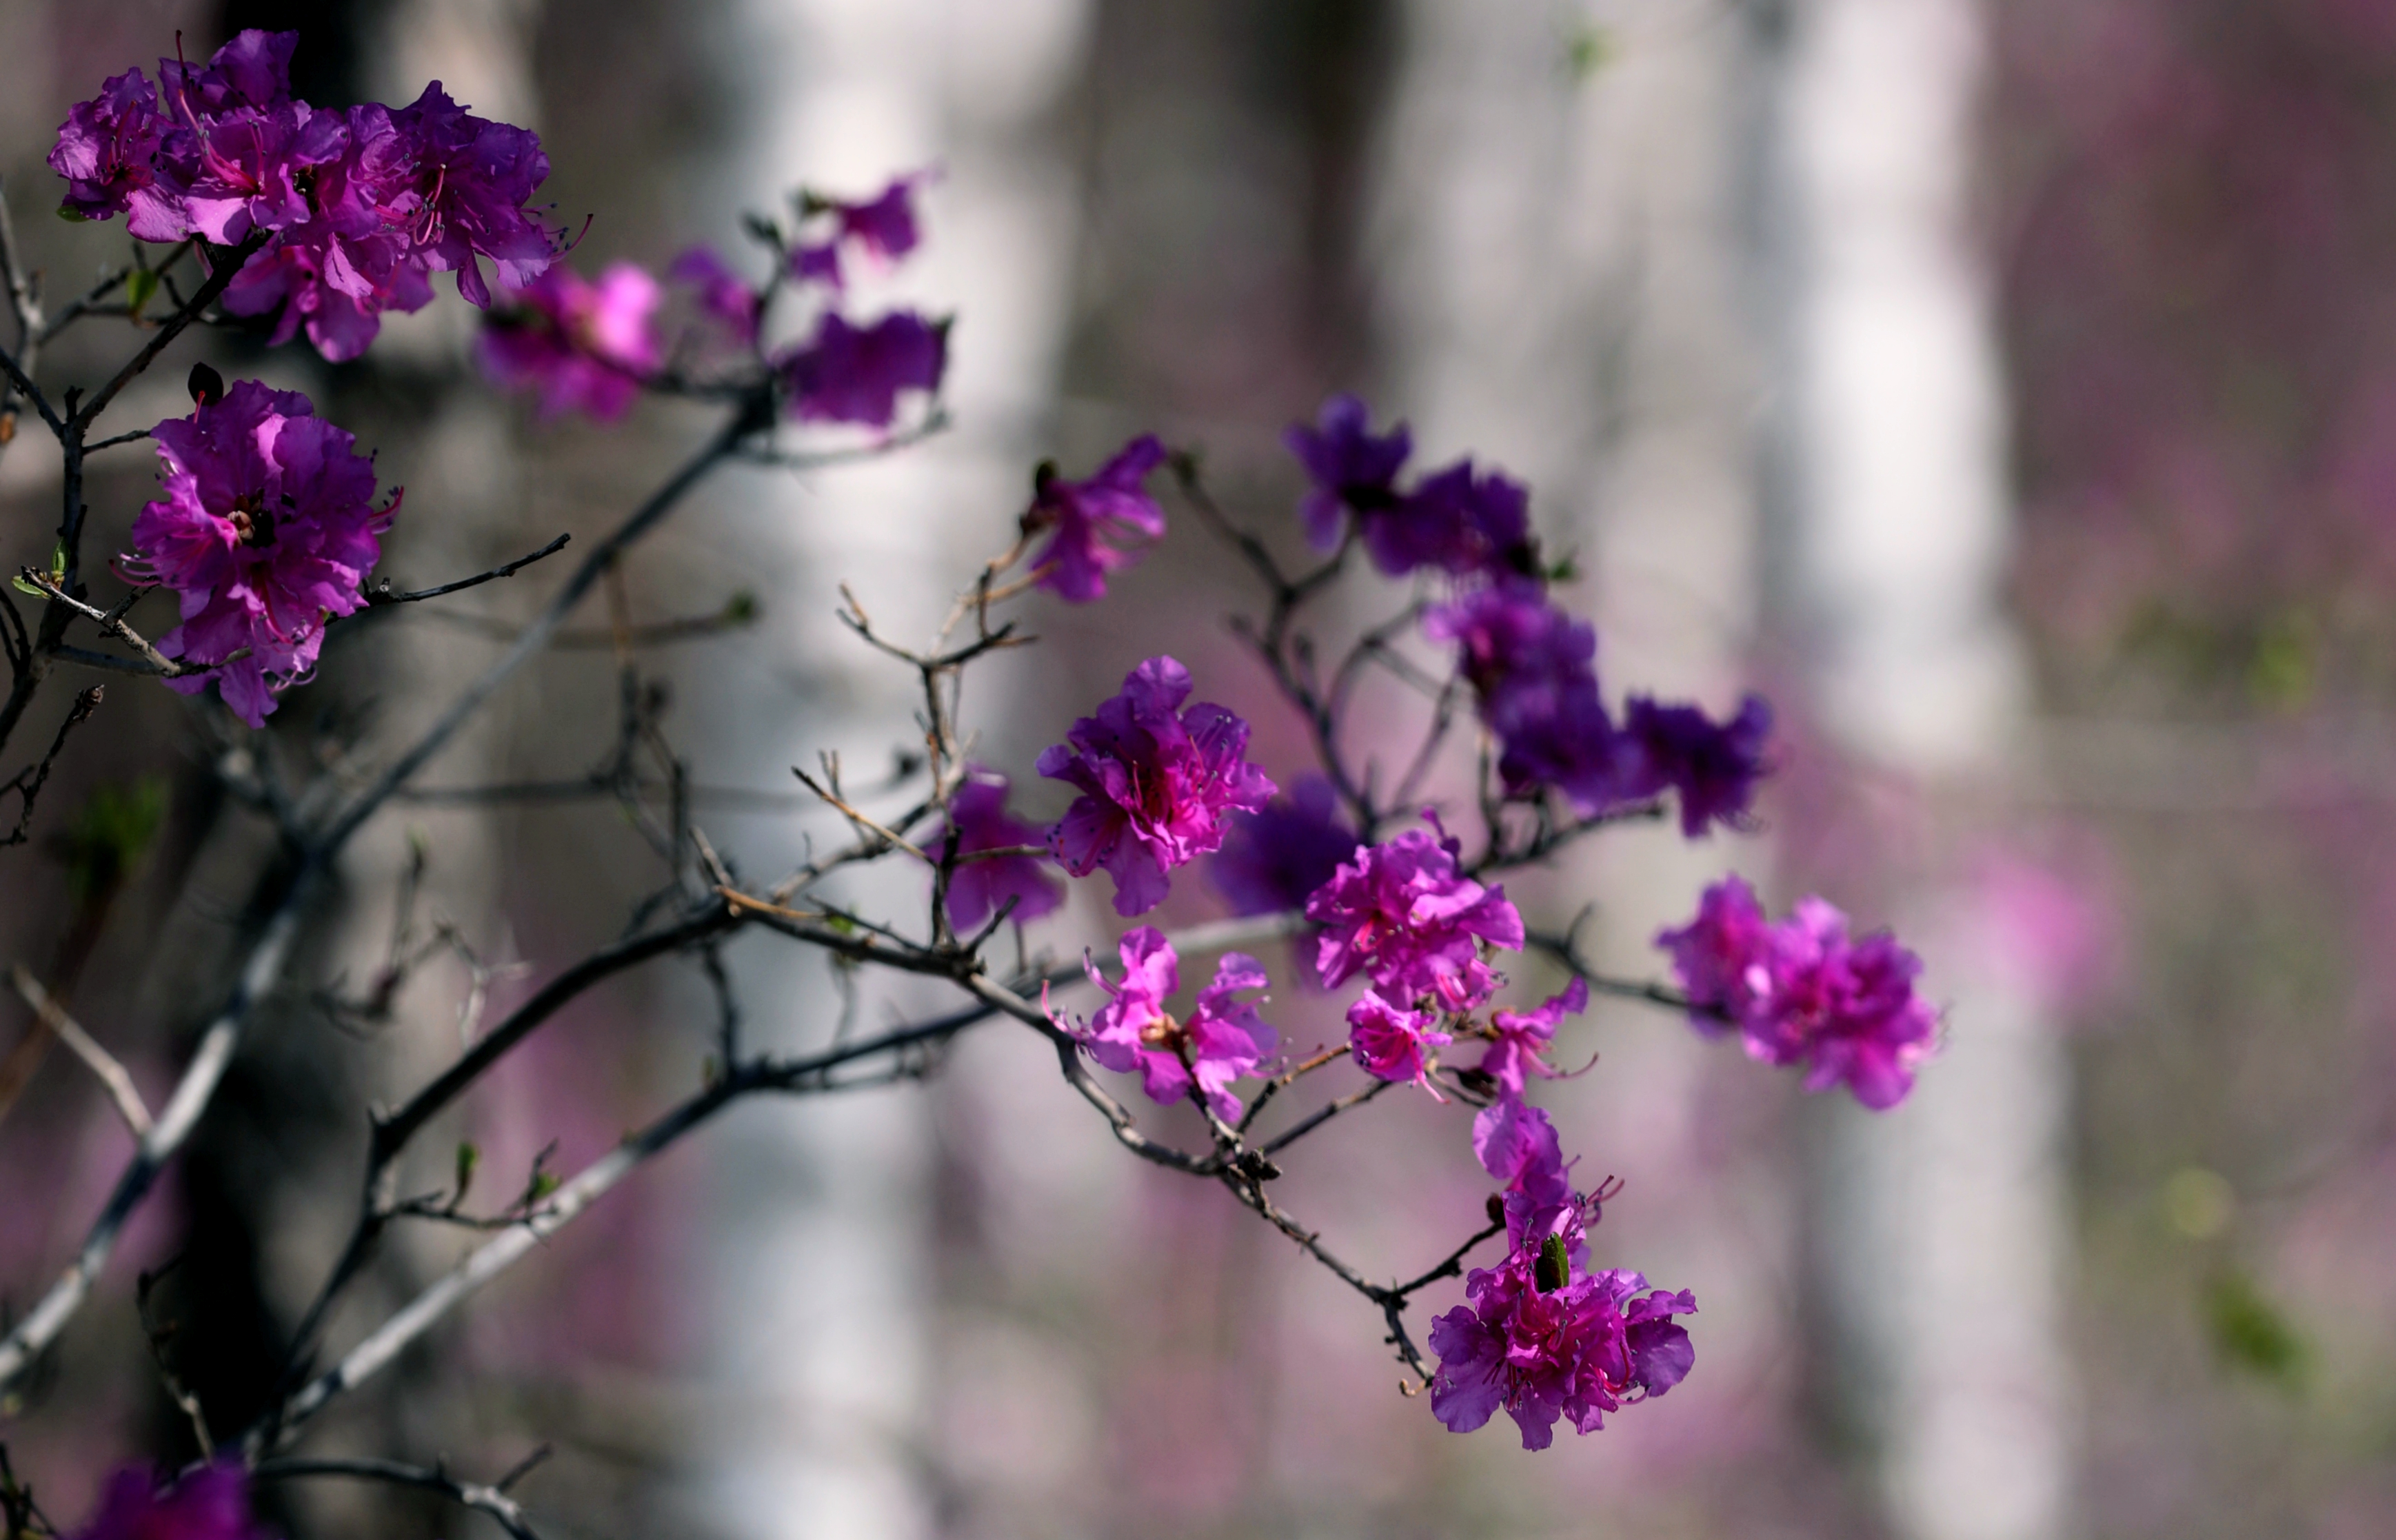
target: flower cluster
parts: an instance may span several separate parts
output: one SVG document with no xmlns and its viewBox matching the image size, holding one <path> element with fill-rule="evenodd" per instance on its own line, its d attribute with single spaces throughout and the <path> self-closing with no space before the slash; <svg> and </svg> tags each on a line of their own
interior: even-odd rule
<svg viewBox="0 0 2396 1540">
<path fill-rule="evenodd" d="M 1249 724 L 1223 707 L 1203 702 L 1181 708 L 1192 686 L 1187 669 L 1168 656 L 1147 659 L 1126 676 L 1121 693 L 1100 704 L 1095 716 L 1076 721 L 1067 743 L 1045 750 L 1036 763 L 1041 777 L 1067 781 L 1081 793 L 1048 835 L 1051 848 L 1067 870 L 1078 877 L 1103 867 L 1116 883 L 1115 910 L 1124 916 L 1140 915 L 1164 901 L 1172 870 L 1221 846 L 1231 814 L 1259 810 L 1277 789 L 1245 756 Z"/>
<path fill-rule="evenodd" d="M 1444 1312 L 1431 1325 L 1429 1343 L 1441 1361 L 1431 1386 L 1432 1412 L 1453 1432 L 1475 1431 L 1502 1408 L 1514 1419 L 1526 1451 L 1547 1448 L 1559 1417 L 1585 1435 L 1603 1427 L 1604 1414 L 1637 1401 L 1661 1396 L 1682 1381 L 1695 1362 L 1688 1333 L 1671 1319 L 1697 1308 L 1691 1294 L 1651 1290 L 1637 1271 L 1589 1269 L 1584 1225 L 1595 1217 L 1594 1204 L 1570 1194 L 1551 1201 L 1517 1189 L 1504 1199 L 1510 1254 L 1498 1268 L 1473 1268 L 1467 1278 L 1467 1304 Z"/>
<path fill-rule="evenodd" d="M 1307 471 L 1311 486 L 1300 507 L 1307 535 L 1318 550 L 1337 547 L 1349 516 L 1378 569 L 1393 578 L 1429 567 L 1458 576 L 1527 569 L 1537 562 L 1528 526 L 1526 490 L 1498 472 L 1479 473 L 1469 459 L 1426 475 L 1413 487 L 1401 490 L 1396 480 L 1413 448 L 1410 432 L 1404 423 L 1379 437 L 1370 432 L 1368 410 L 1355 397 L 1341 395 L 1325 404 L 1315 426 L 1293 425 L 1284 440 Z"/>
<path fill-rule="evenodd" d="M 100 1507 L 76 1540 L 252 1540 L 262 1533 L 252 1520 L 246 1475 L 238 1464 L 218 1463 L 202 1467 L 162 1491 L 148 1472 L 135 1467 L 117 1471 L 104 1489 Z"/>
<path fill-rule="evenodd" d="M 1112 998 L 1087 1024 L 1070 1023 L 1051 1010 L 1050 1020 L 1081 1041 L 1095 1060 L 1111 1070 L 1140 1073 L 1147 1095 L 1159 1103 L 1175 1103 L 1191 1095 L 1193 1085 L 1218 1118 L 1232 1122 L 1241 1116 L 1244 1102 L 1228 1088 L 1235 1081 L 1253 1074 L 1277 1046 L 1277 1033 L 1258 1016 L 1253 1004 L 1233 998 L 1241 990 L 1266 988 L 1270 979 L 1255 959 L 1234 951 L 1220 958 L 1213 982 L 1201 990 L 1187 1018 L 1178 1019 L 1167 1011 L 1165 1002 L 1179 988 L 1178 959 L 1172 945 L 1154 927 L 1139 926 L 1123 938 L 1118 950 L 1125 976 L 1121 985 L 1109 984 L 1085 958 L 1089 977 Z"/>
<path fill-rule="evenodd" d="M 1938 1015 L 1913 989 L 1921 961 L 1885 931 L 1850 938 L 1845 915 L 1817 896 L 1802 900 L 1789 920 L 1770 924 L 1747 882 L 1734 876 L 1708 888 L 1690 924 L 1657 936 L 1691 1001 L 1693 1023 L 1710 1033 L 1734 1025 L 1751 1057 L 1777 1066 L 1806 1066 L 1805 1089 L 1817 1092 L 1844 1082 L 1863 1105 L 1879 1110 L 1894 1106 L 1911 1090 L 1916 1067 L 1933 1049 Z"/>
<path fill-rule="evenodd" d="M 289 65 L 298 33 L 243 32 L 201 67 L 161 59 L 156 86 L 137 68 L 106 81 L 99 97 L 73 107 L 48 159 L 69 184 L 62 212 L 90 219 L 124 213 L 136 238 L 161 243 L 195 236 L 220 247 L 263 240 L 222 296 L 228 312 L 275 318 L 273 342 L 286 341 L 301 329 L 327 360 L 356 358 L 377 334 L 383 311 L 416 311 L 432 299 L 431 273 L 451 272 L 460 296 L 480 307 L 490 301 L 478 259 L 491 260 L 503 285 L 526 285 L 551 265 L 558 244 L 525 206 L 548 174 L 548 163 L 533 132 L 472 115 L 433 83 L 407 108 L 366 104 L 341 111 L 315 108 L 290 96 Z"/>
<path fill-rule="evenodd" d="M 1162 539 L 1166 528 L 1163 509 L 1144 489 L 1145 479 L 1165 459 L 1165 451 L 1153 434 L 1134 438 L 1093 475 L 1078 482 L 1063 478 L 1051 464 L 1042 464 L 1034 477 L 1034 498 L 1020 525 L 1027 538 L 1045 532 L 1048 538 L 1030 564 L 1036 584 L 1070 603 L 1086 603 L 1104 597 L 1108 573 L 1134 565 L 1144 551 L 1135 541 Z"/>
<path fill-rule="evenodd" d="M 1498 980 L 1481 954 L 1482 944 L 1520 950 L 1525 937 L 1522 919 L 1500 887 L 1485 887 L 1459 871 L 1457 843 L 1444 833 L 1417 829 L 1359 852 L 1307 901 L 1306 915 L 1322 929 L 1315 960 L 1324 986 L 1333 988 L 1362 972 L 1381 999 L 1403 1011 L 1423 1006 L 1452 1012 L 1466 1012 L 1489 998 Z"/>
<path fill-rule="evenodd" d="M 146 504 L 133 524 L 134 569 L 176 591 L 182 622 L 156 644 L 166 657 L 211 670 L 167 680 L 179 691 L 195 693 L 213 677 L 227 706 L 254 727 L 274 708 L 273 694 L 313 670 L 327 617 L 352 614 L 364 604 L 362 587 L 399 499 L 375 508 L 376 478 L 371 460 L 355 453 L 353 435 L 316 418 L 308 398 L 245 380 L 202 402 L 189 418 L 161 422 L 152 431 L 161 455 L 163 498 Z"/>
<path fill-rule="evenodd" d="M 1009 917 L 1019 924 L 1054 911 L 1063 900 L 1062 883 L 1048 870 L 1046 856 L 1014 854 L 959 861 L 949 882 L 946 903 L 951 924 L 963 933 L 978 930 L 1010 898 L 1016 901 Z M 1045 843 L 1045 830 L 1014 816 L 1006 809 L 1009 783 L 1006 776 L 978 764 L 967 764 L 964 782 L 951 798 L 947 817 L 956 830 L 958 856 L 968 858 L 988 852 L 1036 847 Z"/>
</svg>

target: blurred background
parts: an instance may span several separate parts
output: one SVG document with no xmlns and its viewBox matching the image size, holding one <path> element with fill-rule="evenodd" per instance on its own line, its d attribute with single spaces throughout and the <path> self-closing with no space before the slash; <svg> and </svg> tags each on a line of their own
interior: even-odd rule
<svg viewBox="0 0 2396 1540">
<path fill-rule="evenodd" d="M 1404 1398 L 1367 1309 L 1214 1190 L 1135 1165 L 1069 1103 L 1040 1042 L 998 1026 L 962 1042 L 931 1085 L 746 1110 L 631 1183 L 312 1436 L 312 1447 L 501 1470 L 543 1441 L 559 1452 L 519 1493 L 560 1536 L 1414 1535 L 2352 1537 L 2396 1533 L 2396 7 L 2366 0 L 244 0 L 0 1 L 0 175 L 53 295 L 122 257 L 122 228 L 60 224 L 45 154 L 65 110 L 110 74 L 257 26 L 301 29 L 295 89 L 317 104 L 412 100 L 424 82 L 542 135 L 580 271 L 718 244 L 799 183 L 854 197 L 928 166 L 926 255 L 877 289 L 957 312 L 949 434 L 886 465 L 724 476 L 633 568 L 632 619 L 754 613 L 742 626 L 642 658 L 638 686 L 693 767 L 701 824 L 753 874 L 834 833 L 786 774 L 833 748 L 861 781 L 905 737 L 906 694 L 830 621 L 838 581 L 904 635 L 1006 539 L 1042 458 L 1078 474 L 1141 429 L 1204 448 L 1216 490 L 1252 524 L 1288 531 L 1298 483 L 1277 435 L 1342 388 L 1412 423 L 1429 464 L 1471 452 L 1527 480 L 1548 545 L 1574 552 L 1608 692 L 1775 699 L 1782 760 L 1751 837 L 1626 832 L 1509 890 L 1623 974 L 1660 974 L 1649 938 L 1726 869 L 1754 876 L 1777 908 L 1817 890 L 1923 952 L 1950 1039 L 1912 1102 L 1877 1118 L 1621 1002 L 1566 1026 L 1563 1058 L 1598 1066 L 1542 1090 L 1570 1148 L 1627 1184 L 1596 1239 L 1601 1260 L 1697 1293 L 1697 1371 L 1669 1399 L 1534 1456 L 1501 1427 L 1455 1439 Z M 0 1440 L 66 1523 L 115 1464 L 190 1453 L 134 1309 L 135 1274 L 164 1268 L 151 1319 L 220 1429 L 246 1422 L 349 1217 L 368 1102 L 404 1095 L 485 1019 L 613 935 L 668 875 L 636 826 L 583 782 L 616 752 L 620 678 L 606 647 L 567 648 L 523 678 L 362 845 L 207 1126 L 77 1326 L 0 1412 Z M 0 877 L 0 950 L 72 987 L 77 1017 L 159 1092 L 224 976 L 273 841 L 217 790 L 179 698 L 119 681 Z M 610 524 L 708 424 L 671 403 L 603 431 L 495 398 L 468 363 L 475 316 L 447 294 L 348 366 L 212 336 L 219 366 L 307 390 L 409 490 L 385 569 L 415 587 Z M 1101 605 L 1034 611 L 1045 645 L 976 675 L 966 712 L 1036 816 L 1062 809 L 1030 762 L 1142 656 L 1168 650 L 1258 727 L 1257 758 L 1286 784 L 1303 739 L 1223 624 L 1240 577 L 1190 519 Z M 444 1135 L 475 1141 L 492 1193 L 585 1162 L 696 1079 L 713 1020 L 702 975 L 677 961 L 585 998 L 484 1086 Z M 1477 1225 L 1482 1188 L 1457 1110 L 1394 1097 L 1303 1148 L 1285 1196 L 1377 1274 L 1413 1274 Z M 545 591 L 541 572 L 336 632 L 320 683 L 286 699 L 271 752 L 340 771 L 386 749 Z M 20 1310 L 59 1268 L 128 1148 L 100 1095 L 61 1055 L 0 1071 L 0 1303 Z M 932 1005 L 938 994 L 843 977 L 753 938 L 726 949 L 760 1042 L 796 1044 Z M 273 1494 L 292 1533 L 448 1534 L 466 1520 L 386 1491 Z M 60 474 L 52 446 L 23 431 L 0 453 L 0 559 L 41 560 Z M 345 1343 L 456 1258 L 460 1239 L 411 1237 L 334 1325 Z M 101 538 L 118 544 L 153 480 L 138 448 L 94 476 Z M 1032 940 L 1064 957 L 1116 934 L 1100 896 L 1083 892 Z M 1338 1038 L 1337 1008 L 1288 984 L 1269 1014 L 1298 1048 Z M 385 1010 L 361 1009 L 391 952 L 449 935 Z M 123 341 L 90 326 L 46 362 L 53 379 L 88 378 Z M 183 411 L 178 366 L 127 393 L 126 426 Z M 905 873 L 851 897 L 894 909 L 921 901 Z M 1185 881 L 1165 923 L 1222 912 Z"/>
</svg>

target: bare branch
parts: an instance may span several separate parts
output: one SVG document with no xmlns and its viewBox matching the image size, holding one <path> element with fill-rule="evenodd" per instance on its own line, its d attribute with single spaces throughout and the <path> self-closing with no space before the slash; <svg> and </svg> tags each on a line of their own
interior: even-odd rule
<svg viewBox="0 0 2396 1540">
<path fill-rule="evenodd" d="M 10 976 L 13 986 L 47 1029 L 91 1070 L 107 1091 L 117 1110 L 137 1141 L 148 1139 L 153 1122 L 135 1083 L 120 1063 L 81 1028 L 41 986 L 21 962 L 11 964 Z"/>
<path fill-rule="evenodd" d="M 264 1461 L 250 1471 L 251 1480 L 269 1481 L 296 1479 L 341 1478 L 378 1481 L 429 1490 L 492 1519 L 515 1540 L 540 1540 L 520 1506 L 506 1494 L 506 1486 L 518 1473 L 489 1486 L 458 1480 L 441 1467 L 420 1467 L 392 1461 L 369 1458 L 313 1459 L 286 1458 Z"/>
<path fill-rule="evenodd" d="M 20 816 L 12 830 L 5 837 L 0 837 L 0 848 L 25 843 L 38 798 L 72 731 L 89 719 L 102 700 L 103 686 L 93 685 L 79 692 L 65 719 L 61 723 L 49 748 L 39 762 L 24 769 L 0 786 L 0 792 L 15 791 L 21 800 Z"/>
<path fill-rule="evenodd" d="M 563 550 L 571 541 L 569 533 L 560 535 L 540 549 L 497 567 L 471 577 L 428 589 L 409 591 L 393 591 L 388 578 L 363 594 L 368 607 L 380 607 L 424 601 L 476 587 L 491 581 L 511 577 L 516 572 Z"/>
</svg>

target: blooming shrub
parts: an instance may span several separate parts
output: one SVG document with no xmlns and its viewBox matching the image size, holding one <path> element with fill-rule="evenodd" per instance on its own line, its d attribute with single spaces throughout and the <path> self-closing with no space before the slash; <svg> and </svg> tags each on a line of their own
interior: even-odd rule
<svg viewBox="0 0 2396 1540">
<path fill-rule="evenodd" d="M 1751 695 L 1729 716 L 1631 694 L 1617 718 L 1599 689 L 1595 629 L 1559 602 L 1521 482 L 1468 459 L 1410 477 L 1411 437 L 1343 395 L 1286 436 L 1308 484 L 1293 528 L 1247 528 L 1213 502 L 1194 456 L 1144 433 L 1080 480 L 1047 465 L 933 644 L 902 646 L 851 604 L 841 618 L 923 688 L 890 788 L 845 788 L 833 759 L 802 781 L 854 834 L 765 890 L 689 821 L 688 777 L 629 657 L 617 761 L 594 784 L 648 833 L 669 875 L 610 947 L 563 971 L 404 1103 L 368 1116 L 366 1196 L 255 1424 L 219 1440 L 194 1414 L 195 1472 L 163 1492 L 137 1475 L 112 1484 L 90 1536 L 237 1540 L 252 1478 L 399 1480 L 526 1529 L 505 1492 L 389 1461 L 277 1462 L 326 1406 L 387 1365 L 477 1287 L 735 1100 L 821 1095 L 933 1072 L 954 1036 L 1003 1017 L 1043 1036 L 1065 1082 L 1132 1156 L 1221 1188 L 1364 1297 L 1433 1415 L 1462 1433 L 1506 1411 L 1528 1449 L 1669 1391 L 1693 1370 L 1692 1296 L 1590 1260 L 1602 1204 L 1533 1083 L 1559 1078 L 1557 1038 L 1600 989 L 1684 1007 L 1698 1029 L 1880 1109 L 1904 1097 L 1937 1031 L 1913 954 L 1814 897 L 1776 924 L 1737 877 L 1710 888 L 1690 925 L 1662 935 L 1680 989 L 1604 977 L 1511 901 L 1502 879 L 1621 821 L 1674 817 L 1688 839 L 1744 827 L 1771 761 L 1769 707 Z M 125 72 L 72 111 L 52 152 L 67 212 L 177 249 L 119 274 L 132 316 L 184 262 L 200 274 L 108 386 L 53 397 L 12 353 L 6 373 L 68 458 L 147 435 L 158 445 L 162 493 L 131 522 L 126 592 L 98 603 L 84 577 L 85 511 L 73 475 L 54 565 L 17 576 L 40 621 L 0 608 L 11 680 L 0 745 L 55 671 L 73 664 L 155 677 L 193 700 L 224 784 L 272 820 L 281 848 L 245 962 L 161 1114 L 126 1110 L 142 1143 L 72 1270 L 0 1337 L 0 1387 L 56 1342 L 133 1209 L 201 1121 L 261 999 L 302 995 L 293 936 L 344 849 L 711 471 L 733 462 L 818 467 L 937 430 L 951 322 L 908 310 L 853 312 L 863 281 L 919 247 L 921 172 L 856 203 L 802 192 L 784 220 L 753 217 L 754 276 L 713 246 L 690 246 L 660 281 L 621 261 L 584 279 L 526 206 L 549 167 L 530 132 L 475 117 L 431 85 L 413 106 L 318 110 L 288 94 L 293 35 L 246 32 L 201 65 Z M 104 442 L 89 435 L 124 386 L 197 322 L 252 323 L 273 346 L 304 334 L 330 360 L 364 352 L 386 310 L 421 307 L 442 272 L 487 316 L 476 353 L 495 384 L 538 392 L 540 412 L 617 421 L 648 395 L 682 396 L 719 414 L 717 431 L 576 564 L 505 654 L 379 764 L 278 723 L 294 752 L 251 737 L 315 668 L 326 627 L 369 604 L 426 603 L 545 561 L 566 544 L 419 592 L 368 584 L 399 498 L 378 504 L 374 465 L 302 395 L 193 370 L 193 411 Z M 1169 471 L 1182 498 L 1252 570 L 1268 613 L 1240 630 L 1314 751 L 1286 794 L 1249 755 L 1252 730 L 1170 657 L 1150 656 L 1035 762 L 1053 816 L 1015 811 L 1016 781 L 970 755 L 958 680 L 978 660 L 1027 641 L 1006 606 L 1105 603 L 1111 580 L 1171 533 L 1155 481 Z M 563 1180 L 537 1165 L 512 1206 L 475 1213 L 468 1146 L 450 1193 L 401 1199 L 398 1162 L 471 1085 L 574 997 L 648 957 L 694 957 L 721 992 L 714 1052 L 689 1092 L 593 1165 Z M 1408 1085 L 1471 1120 L 1456 1135 L 1491 1181 L 1487 1226 L 1412 1283 L 1380 1285 L 1280 1205 L 1281 1162 L 1315 1128 Z M 755 933 L 953 988 L 960 1008 L 789 1058 L 747 1047 L 719 945 Z M 486 1238 L 460 1270 L 321 1367 L 324 1323 L 391 1229 L 404 1219 L 437 1219 Z M 1148 915 L 1199 862 L 1232 918 L 1172 935 L 1143 923 L 1077 970 L 1032 947 L 1026 928 L 1072 911 L 1070 880 L 1107 874 L 1117 916 Z M 1294 936 L 1308 987 L 1348 989 L 1346 1046 L 1292 1062 L 1267 1019 L 1271 970 L 1243 948 Z M 1398 777 L 1351 757 L 1348 682 L 1375 667 L 1427 690 L 1420 744 Z M 1324 670 L 1315 597 L 1353 576 L 1406 580 L 1397 611 Z M 919 914 L 859 909 L 827 879 L 879 860 L 913 861 L 929 876 Z M 1195 1150 L 1133 1112 L 1091 1067 L 1201 1113 Z M 1573 976 L 1536 1008 L 1501 1006 L 1514 958 L 1535 953 Z M 1418 1294 L 1462 1273 L 1464 1300 L 1431 1323 L 1426 1360 L 1404 1319 Z M 29 818 L 60 748 L 100 698 L 80 697 L 39 766 L 7 783 Z M 1456 729 L 1479 733 L 1477 781 L 1425 781 Z M 1418 624 L 1450 672 L 1428 683 L 1381 640 Z M 163 588 L 179 614 L 153 647 L 140 601 Z M 1294 1109 L 1344 1065 L 1360 1087 Z M 1052 998 L 1088 986 L 1105 1001 L 1085 1019 Z M 1217 960 L 1185 1005 L 1182 963 Z M 1496 1265 L 1464 1268 L 1475 1250 L 1503 1238 Z M 382 1003 L 412 963 L 395 955 Z"/>
</svg>

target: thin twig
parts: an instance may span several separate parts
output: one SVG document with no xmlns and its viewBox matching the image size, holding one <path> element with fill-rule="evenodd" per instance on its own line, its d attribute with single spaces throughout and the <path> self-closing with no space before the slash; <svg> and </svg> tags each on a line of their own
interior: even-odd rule
<svg viewBox="0 0 2396 1540">
<path fill-rule="evenodd" d="M 563 533 L 539 550 L 499 566 L 473 576 L 432 588 L 407 591 L 393 591 L 387 577 L 376 587 L 365 591 L 364 600 L 370 608 L 420 602 L 476 587 L 488 582 L 506 578 L 564 549 L 571 539 L 571 533 Z"/>
<path fill-rule="evenodd" d="M 125 1068 L 60 1007 L 20 962 L 11 964 L 10 976 L 14 988 L 47 1029 L 87 1067 L 104 1086 L 123 1121 L 138 1141 L 149 1138 L 153 1122 L 136 1086 Z"/>
<path fill-rule="evenodd" d="M 268 1481 L 292 1479 L 341 1478 L 379 1481 L 429 1490 L 492 1519 L 515 1540 L 541 1540 L 526 1519 L 521 1506 L 506 1495 L 505 1482 L 486 1485 L 459 1481 L 439 1467 L 426 1468 L 386 1460 L 368 1458 L 310 1459 L 286 1458 L 263 1461 L 249 1472 L 251 1480 Z"/>
</svg>

